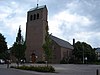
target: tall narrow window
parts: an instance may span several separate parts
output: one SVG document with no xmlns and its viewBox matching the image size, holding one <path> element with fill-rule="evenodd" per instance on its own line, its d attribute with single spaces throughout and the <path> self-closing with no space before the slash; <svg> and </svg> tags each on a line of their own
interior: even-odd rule
<svg viewBox="0 0 100 75">
<path fill-rule="evenodd" d="M 34 21 L 36 18 L 36 14 L 34 14 Z"/>
<path fill-rule="evenodd" d="M 37 13 L 37 19 L 39 19 L 39 13 Z"/>
<path fill-rule="evenodd" d="M 30 19 L 31 22 L 33 18 L 31 14 Z"/>
</svg>

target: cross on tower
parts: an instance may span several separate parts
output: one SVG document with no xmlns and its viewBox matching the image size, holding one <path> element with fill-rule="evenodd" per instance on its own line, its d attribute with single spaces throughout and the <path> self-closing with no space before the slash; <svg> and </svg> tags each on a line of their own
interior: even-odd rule
<svg viewBox="0 0 100 75">
<path fill-rule="evenodd" d="M 37 0 L 37 6 L 38 8 L 38 4 L 39 0 Z"/>
</svg>

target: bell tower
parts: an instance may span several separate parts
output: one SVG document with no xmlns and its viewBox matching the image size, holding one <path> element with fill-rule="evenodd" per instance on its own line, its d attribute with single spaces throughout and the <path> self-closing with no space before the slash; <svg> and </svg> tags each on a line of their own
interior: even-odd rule
<svg viewBox="0 0 100 75">
<path fill-rule="evenodd" d="M 26 54 L 25 52 L 26 60 L 27 62 L 31 61 L 31 58 L 33 61 L 36 60 L 37 61 L 43 61 L 44 60 L 44 56 L 43 49 L 42 47 L 44 42 L 45 42 L 45 38 L 46 30 L 45 29 L 48 24 L 47 18 L 48 14 L 48 11 L 46 5 L 42 6 L 38 6 L 37 4 L 37 7 L 31 9 L 27 12 L 27 16 L 26 29 Z M 34 60 L 33 60 L 32 57 L 32 55 L 35 55 L 36 59 L 35 57 Z"/>
</svg>

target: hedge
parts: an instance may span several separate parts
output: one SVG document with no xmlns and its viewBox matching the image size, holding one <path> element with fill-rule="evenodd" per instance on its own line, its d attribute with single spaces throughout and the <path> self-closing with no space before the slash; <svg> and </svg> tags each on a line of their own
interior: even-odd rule
<svg viewBox="0 0 100 75">
<path fill-rule="evenodd" d="M 55 71 L 55 69 L 51 66 L 16 66 L 18 67 L 11 66 L 11 68 L 14 68 L 23 70 L 27 70 L 40 72 L 49 72 L 54 73 Z"/>
</svg>

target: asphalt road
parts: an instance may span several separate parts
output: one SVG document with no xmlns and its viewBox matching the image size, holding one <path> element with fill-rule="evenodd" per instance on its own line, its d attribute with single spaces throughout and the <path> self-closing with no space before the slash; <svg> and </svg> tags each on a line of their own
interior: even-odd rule
<svg viewBox="0 0 100 75">
<path fill-rule="evenodd" d="M 96 75 L 96 70 L 98 69 L 100 71 L 100 65 L 78 65 L 70 64 L 68 65 L 60 65 L 60 66 L 58 65 L 54 65 L 56 69 L 56 71 L 57 71 L 59 75 Z M 100 75 L 100 73 L 99 71 L 99 75 Z"/>
<path fill-rule="evenodd" d="M 17 70 L 13 69 L 9 69 L 4 68 L 0 69 L 0 75 L 36 75 L 38 74 L 28 73 Z"/>
<path fill-rule="evenodd" d="M 21 70 L 9 68 L 7 70 L 7 65 L 0 65 L 0 75 L 96 75 L 96 71 L 98 68 L 99 72 L 99 75 L 100 75 L 100 65 L 81 65 L 67 64 L 52 64 L 52 66 L 56 69 L 56 73 L 45 73 L 30 71 Z M 25 64 L 28 65 L 33 65 L 31 64 Z M 38 64 L 33 64 L 36 65 Z"/>
</svg>

